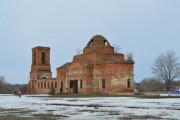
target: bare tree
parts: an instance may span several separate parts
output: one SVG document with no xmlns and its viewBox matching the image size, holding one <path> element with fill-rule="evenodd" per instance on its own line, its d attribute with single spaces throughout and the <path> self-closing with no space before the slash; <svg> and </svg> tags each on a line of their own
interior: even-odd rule
<svg viewBox="0 0 180 120">
<path fill-rule="evenodd" d="M 77 51 L 77 55 L 80 55 L 82 53 L 82 49 L 78 48 L 77 47 L 76 53 Z"/>
<path fill-rule="evenodd" d="M 26 93 L 28 88 L 27 85 L 28 84 L 17 84 L 13 85 L 9 83 L 8 84 L 5 80 L 5 77 L 4 76 L 0 76 L 0 94 L 10 94 L 14 93 L 15 90 L 20 90 L 24 93 Z"/>
<path fill-rule="evenodd" d="M 178 63 L 178 59 L 175 55 L 175 52 L 171 50 L 172 51 L 169 51 L 165 54 L 160 54 L 156 60 L 155 61 L 152 68 L 152 73 L 156 75 L 158 77 L 165 82 L 166 87 L 166 91 L 170 91 L 174 80 L 179 77 L 180 77 L 180 64 Z"/>
<path fill-rule="evenodd" d="M 115 44 L 113 45 L 114 49 L 114 53 L 119 53 L 119 51 L 121 48 L 119 45 Z"/>
<path fill-rule="evenodd" d="M 0 82 L 4 82 L 5 78 L 5 77 L 0 75 Z"/>
<path fill-rule="evenodd" d="M 132 53 L 130 52 L 126 54 L 126 61 L 133 62 L 134 62 L 134 57 Z"/>
<path fill-rule="evenodd" d="M 21 86 L 21 90 L 23 93 L 27 93 L 28 89 L 28 85 L 26 84 L 22 84 Z"/>
<path fill-rule="evenodd" d="M 149 77 L 144 79 L 140 82 L 139 87 L 139 91 L 142 92 L 153 92 L 162 91 L 163 89 L 163 85 L 160 80 L 154 77 Z"/>
<path fill-rule="evenodd" d="M 5 82 L 5 77 L 4 76 L 0 76 L 0 93 L 3 93 Z"/>
</svg>

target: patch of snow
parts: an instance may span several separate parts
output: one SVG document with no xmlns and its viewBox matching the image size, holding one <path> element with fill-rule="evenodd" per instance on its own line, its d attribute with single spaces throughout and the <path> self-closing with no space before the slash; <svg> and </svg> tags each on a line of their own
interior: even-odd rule
<svg viewBox="0 0 180 120">
<path fill-rule="evenodd" d="M 49 95 L 23 95 L 21 98 L 17 96 L 11 95 L 0 95 L 0 109 L 17 109 L 21 110 L 26 109 L 32 111 L 31 114 L 47 114 L 58 115 L 69 116 L 64 118 L 69 119 L 74 119 L 72 120 L 84 119 L 116 119 L 131 115 L 134 116 L 144 116 L 149 115 L 153 116 L 160 117 L 163 119 L 180 119 L 180 113 L 179 115 L 180 109 L 180 98 L 174 98 L 152 99 L 144 99 L 132 97 L 105 97 L 83 98 L 69 98 L 53 97 L 49 97 Z"/>
</svg>

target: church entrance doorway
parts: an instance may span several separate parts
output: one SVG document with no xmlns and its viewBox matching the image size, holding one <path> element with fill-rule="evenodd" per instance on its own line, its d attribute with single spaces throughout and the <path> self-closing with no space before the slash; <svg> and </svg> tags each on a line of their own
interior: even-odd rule
<svg viewBox="0 0 180 120">
<path fill-rule="evenodd" d="M 70 87 L 71 93 L 78 93 L 78 80 L 70 80 Z"/>
</svg>

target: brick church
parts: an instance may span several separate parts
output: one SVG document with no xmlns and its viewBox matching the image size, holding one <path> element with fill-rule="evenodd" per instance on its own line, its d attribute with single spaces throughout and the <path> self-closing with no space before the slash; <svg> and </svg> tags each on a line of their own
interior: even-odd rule
<svg viewBox="0 0 180 120">
<path fill-rule="evenodd" d="M 28 94 L 45 93 L 60 93 L 60 88 L 62 88 L 64 94 L 66 87 L 69 94 L 73 93 L 82 94 L 114 94 L 118 95 L 125 94 L 133 94 L 134 90 L 134 61 L 125 60 L 124 54 L 114 52 L 114 47 L 111 46 L 107 39 L 100 35 L 95 35 L 97 36 L 92 37 L 83 50 L 83 54 L 78 55 L 74 56 L 72 62 L 65 63 L 65 64 L 57 68 L 57 78 L 52 78 L 52 75 L 50 61 L 50 47 L 45 47 L 39 46 L 32 48 L 32 62 L 30 74 L 30 78 L 28 86 Z"/>
</svg>

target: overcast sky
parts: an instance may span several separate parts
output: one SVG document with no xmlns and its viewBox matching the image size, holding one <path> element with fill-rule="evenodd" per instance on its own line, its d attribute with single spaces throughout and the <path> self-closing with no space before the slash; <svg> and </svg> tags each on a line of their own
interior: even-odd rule
<svg viewBox="0 0 180 120">
<path fill-rule="evenodd" d="M 134 69 L 135 81 L 140 82 L 143 78 L 152 76 L 151 67 L 156 57 L 161 53 L 165 53 L 169 50 L 175 50 L 176 56 L 180 58 L 180 0 L 0 0 L 0 75 L 6 76 L 6 81 L 13 84 L 18 83 L 28 83 L 29 74 L 31 66 L 31 48 L 38 46 L 46 46 L 51 47 L 51 62 L 53 77 L 56 77 L 56 68 L 64 64 L 64 63 L 72 61 L 73 56 L 76 55 L 77 48 L 83 49 L 91 38 L 95 35 L 99 34 L 104 36 L 109 41 L 111 45 L 115 44 L 121 46 L 120 52 L 125 54 L 131 51 L 134 55 L 135 63 Z"/>
</svg>

